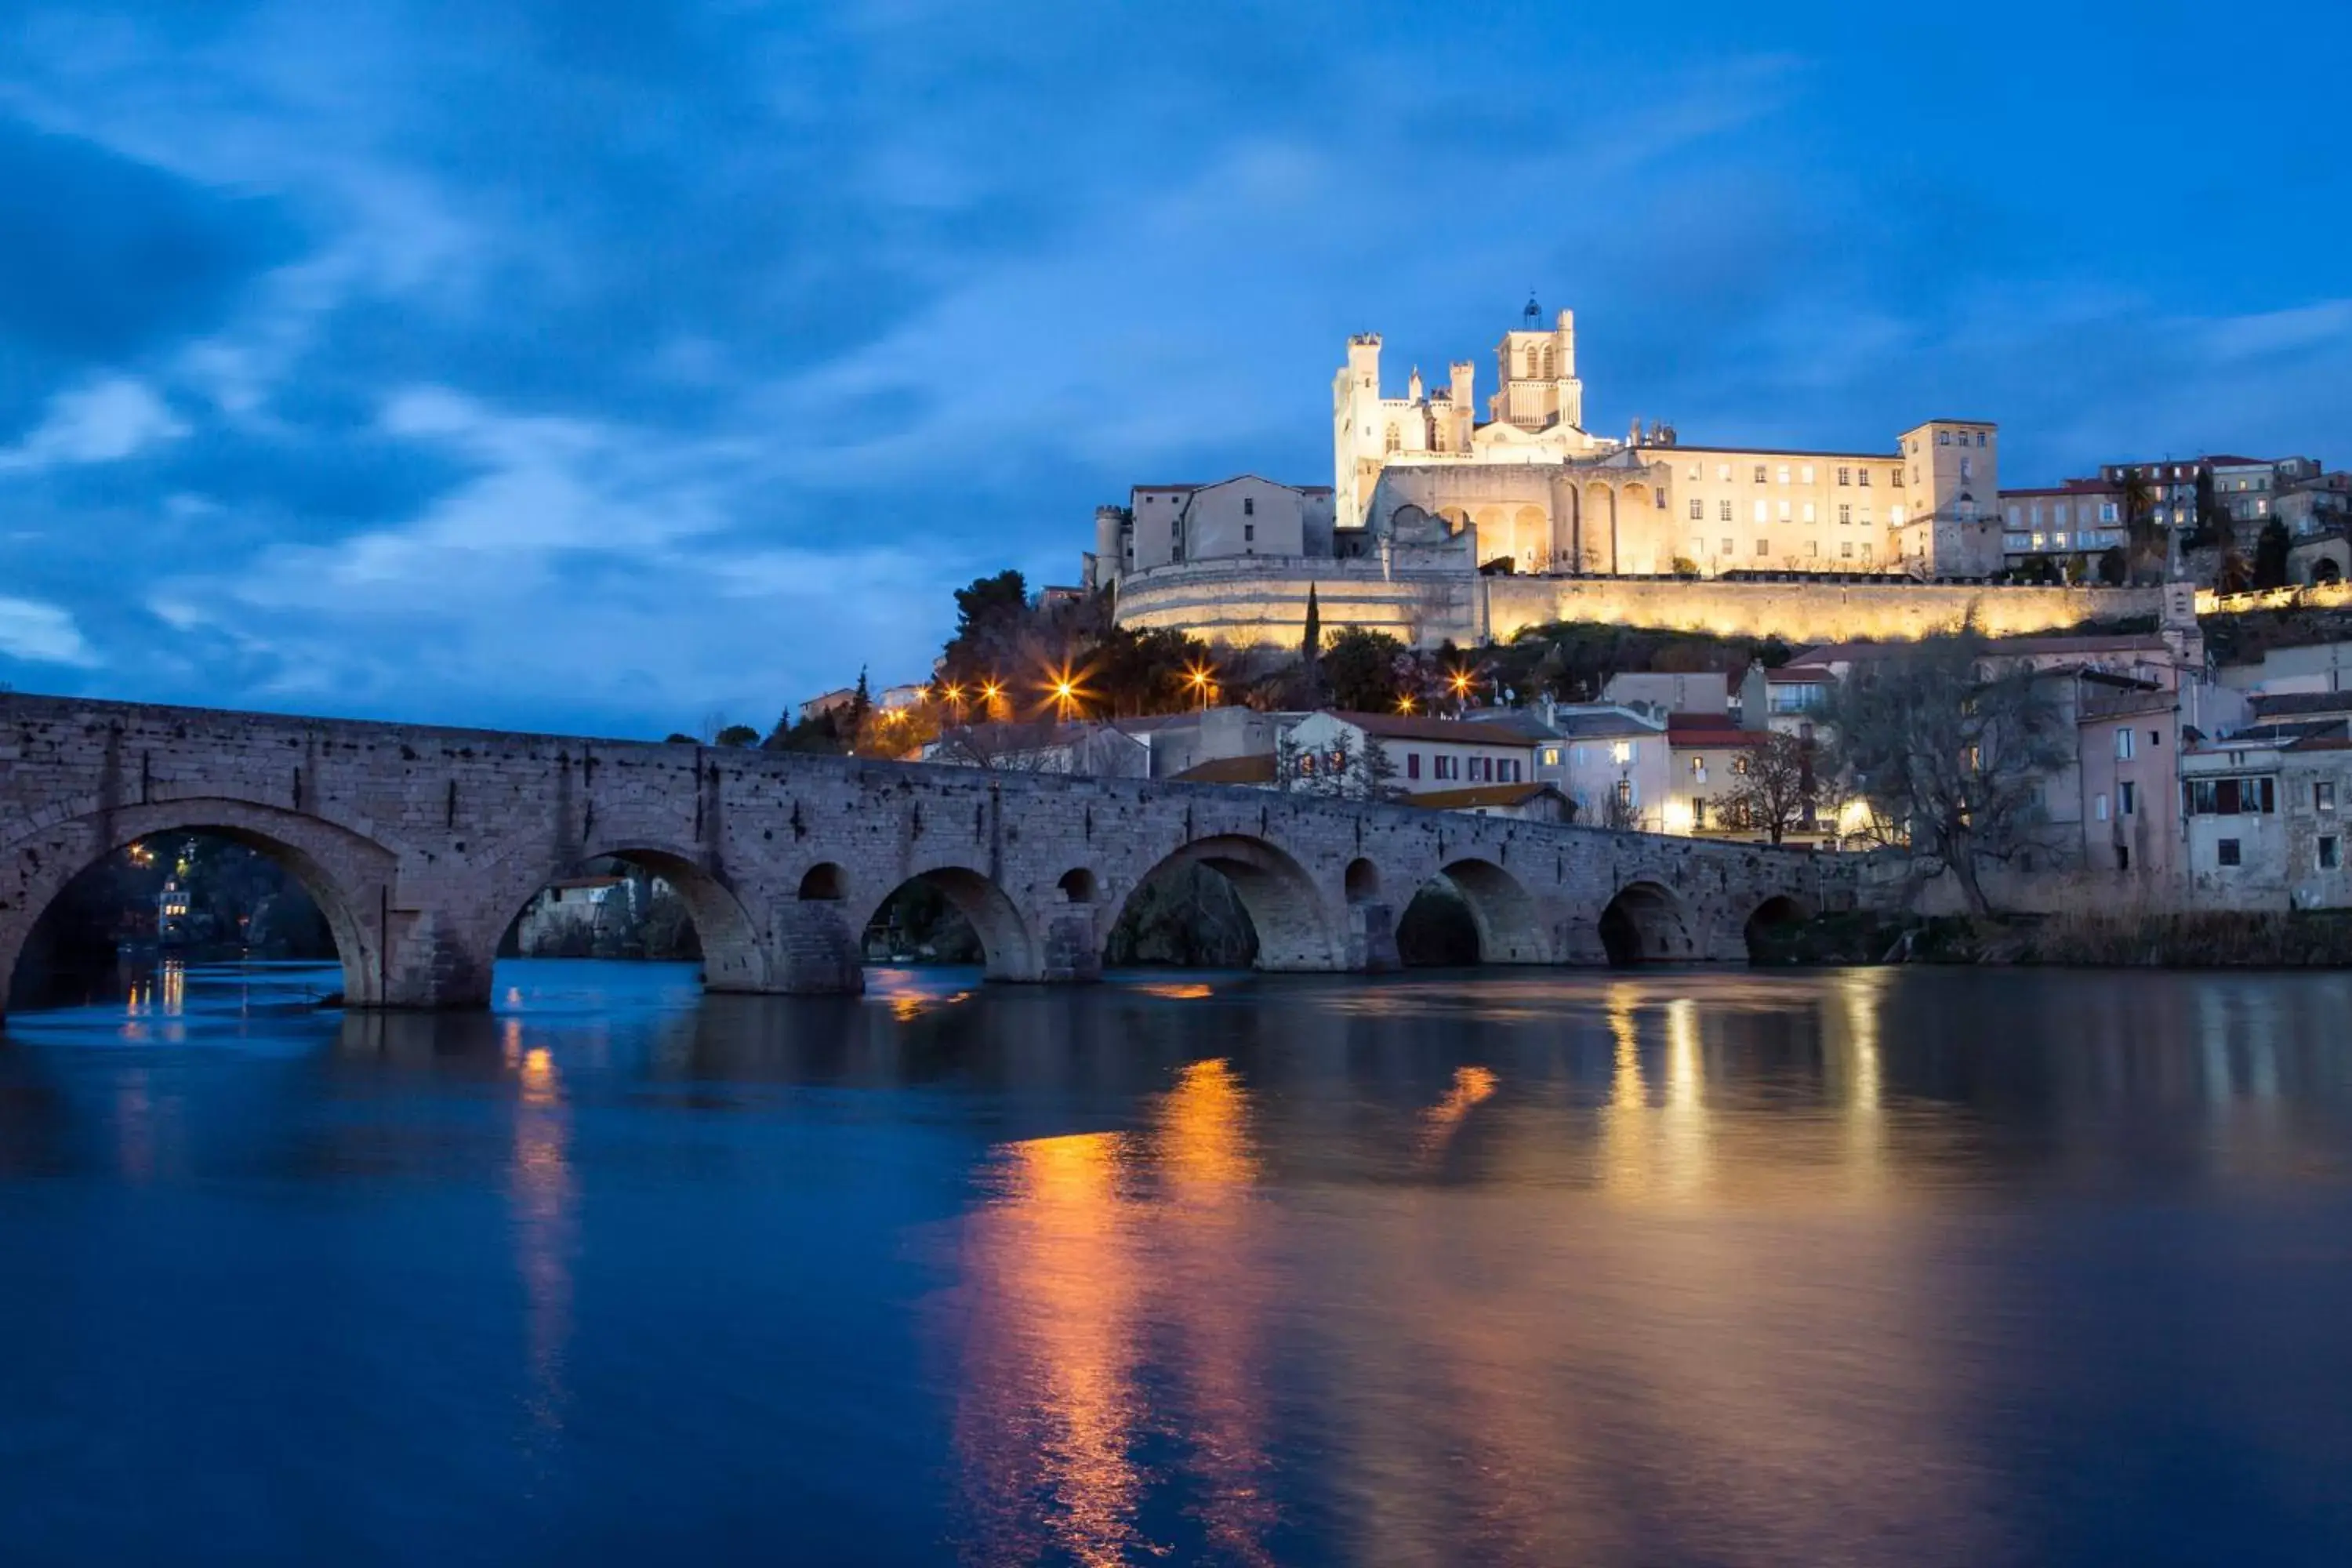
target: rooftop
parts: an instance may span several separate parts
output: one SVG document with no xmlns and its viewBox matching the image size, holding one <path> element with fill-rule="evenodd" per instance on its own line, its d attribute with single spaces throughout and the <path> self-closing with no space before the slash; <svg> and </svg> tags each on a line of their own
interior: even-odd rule
<svg viewBox="0 0 2352 1568">
<path fill-rule="evenodd" d="M 1489 784 L 1403 795 L 1398 803 L 1430 810 L 1454 810 L 1485 806 L 1509 807 L 1522 805 L 1545 795 L 1566 799 L 1555 786 L 1547 783 L 1529 782 L 1514 784 Z"/>
<path fill-rule="evenodd" d="M 1258 753 L 1215 759 L 1202 763 L 1171 776 L 1171 782 L 1219 784 L 1265 784 L 1273 783 L 1276 775 L 1276 759 L 1273 753 Z"/>
<path fill-rule="evenodd" d="M 1520 715 L 1472 721 L 1416 715 L 1326 710 L 1329 716 L 1379 739 L 1418 740 L 1473 745 L 1519 747 L 1546 737 L 1539 728 Z"/>
</svg>

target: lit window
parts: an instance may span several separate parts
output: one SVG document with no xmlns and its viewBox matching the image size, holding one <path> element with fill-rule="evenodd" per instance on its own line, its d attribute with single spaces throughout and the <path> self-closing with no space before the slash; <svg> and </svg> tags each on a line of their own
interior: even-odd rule
<svg viewBox="0 0 2352 1568">
<path fill-rule="evenodd" d="M 1906 508 L 1899 503 L 1890 507 L 1890 526 L 1897 528 L 1904 526 L 1906 514 Z"/>
<path fill-rule="evenodd" d="M 1637 742 L 1621 741 L 1613 743 L 1612 750 L 1612 760 L 1619 764 L 1628 764 L 1633 760 Z"/>
<path fill-rule="evenodd" d="M 1548 766 L 1557 766 L 1559 762 L 1559 751 L 1556 748 L 1546 748 L 1542 753 L 1543 763 Z"/>
<path fill-rule="evenodd" d="M 1769 521 L 1768 502 L 1759 499 L 1753 504 L 1753 521 L 1759 525 Z"/>
</svg>

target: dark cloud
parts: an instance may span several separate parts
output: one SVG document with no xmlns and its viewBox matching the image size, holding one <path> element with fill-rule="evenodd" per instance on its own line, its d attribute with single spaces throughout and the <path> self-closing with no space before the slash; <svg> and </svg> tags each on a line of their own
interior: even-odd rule
<svg viewBox="0 0 2352 1568">
<path fill-rule="evenodd" d="M 222 322 L 257 274 L 294 254 L 299 237 L 283 208 L 268 201 L 211 190 L 75 138 L 39 132 L 16 120 L 0 118 L 0 354 L 22 366 L 123 360 Z"/>
</svg>

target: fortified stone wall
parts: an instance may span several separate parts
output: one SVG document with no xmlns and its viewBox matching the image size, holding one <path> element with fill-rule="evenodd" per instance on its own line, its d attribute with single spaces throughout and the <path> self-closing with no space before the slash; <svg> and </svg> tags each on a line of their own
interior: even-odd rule
<svg viewBox="0 0 2352 1568">
<path fill-rule="evenodd" d="M 1022 774 L 672 745 L 329 721 L 0 694 L 0 1008 L 34 923 L 74 876 L 114 851 L 156 835 L 210 831 L 266 850 L 290 866 L 330 920 L 352 1005 L 485 1005 L 499 938 L 541 888 L 607 856 L 641 864 L 676 887 L 693 914 L 711 988 L 755 992 L 856 991 L 860 936 L 882 904 L 908 880 L 925 880 L 957 906 L 980 933 L 992 978 L 1056 982 L 1091 978 L 1125 900 L 1157 868 L 1205 863 L 1231 879 L 1256 929 L 1263 967 L 1329 972 L 1393 966 L 1395 915 L 1421 886 L 1444 877 L 1468 902 L 1489 963 L 1601 963 L 1612 940 L 1649 959 L 1687 962 L 1744 959 L 1746 921 L 1774 899 L 1811 910 L 1852 902 L 1851 861 L 1802 852 L 1427 812 L 1243 789 Z"/>
<path fill-rule="evenodd" d="M 1643 578 L 1486 578 L 1488 626 L 1496 640 L 1507 640 L 1527 626 L 1555 621 L 1589 621 L 1752 637 L 1773 635 L 1799 643 L 1911 638 L 1955 627 L 1973 609 L 1985 631 L 1997 636 L 2021 636 L 2061 630 L 2093 619 L 2158 615 L 2161 595 L 2156 588 L 2034 587 L 1973 584 L 1921 584 L 1893 580 L 1730 582 Z"/>
<path fill-rule="evenodd" d="M 1752 582 L 1643 577 L 1382 574 L 1378 562 L 1244 561 L 1185 563 L 1132 574 L 1120 584 L 1118 614 L 1122 625 L 1175 628 L 1237 647 L 1296 647 L 1303 634 L 1307 592 L 1314 585 L 1324 628 L 1363 626 L 1431 647 L 1445 639 L 1506 641 L 1526 627 L 1553 621 L 1584 621 L 1757 637 L 1774 635 L 1801 643 L 1913 637 L 1954 626 L 1970 611 L 1996 636 L 2058 631 L 2093 619 L 2158 615 L 2161 593 L 2156 588 L 2041 587 L 1832 578 Z"/>
</svg>

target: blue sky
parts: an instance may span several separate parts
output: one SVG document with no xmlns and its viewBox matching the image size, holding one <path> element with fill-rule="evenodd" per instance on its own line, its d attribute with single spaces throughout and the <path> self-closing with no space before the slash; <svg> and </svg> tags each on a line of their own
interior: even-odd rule
<svg viewBox="0 0 2352 1568">
<path fill-rule="evenodd" d="M 950 588 L 1004 564 L 1069 581 L 1096 504 L 1144 481 L 1258 473 L 1328 482 L 1328 384 L 1349 331 L 1382 331 L 1391 376 L 1489 352 L 1528 291 L 1579 310 L 1589 424 L 1613 434 L 1637 415 L 1726 443 L 1876 444 L 1930 415 L 2001 420 L 2005 483 L 2047 482 L 2117 456 L 2218 449 L 2352 458 L 2352 128 L 2332 73 L 2352 52 L 2352 7 L 2313 5 L 1965 5 L 1893 20 L 1875 5 L 1265 4 L 452 0 L 44 5 L 0 21 L 0 679 L 19 689 L 638 735 L 775 712 L 868 663 L 877 682 L 921 676 L 951 619 Z"/>
</svg>

